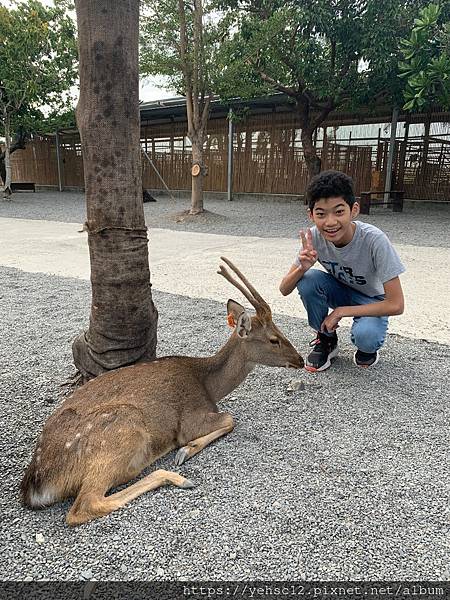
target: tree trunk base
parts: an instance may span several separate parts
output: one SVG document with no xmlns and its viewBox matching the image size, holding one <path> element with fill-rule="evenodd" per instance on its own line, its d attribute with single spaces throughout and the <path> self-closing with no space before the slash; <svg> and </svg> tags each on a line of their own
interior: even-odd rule
<svg viewBox="0 0 450 600">
<path fill-rule="evenodd" d="M 150 362 L 156 358 L 156 348 L 157 340 L 156 327 L 153 330 L 149 328 L 147 344 L 143 347 L 137 348 L 119 348 L 102 352 L 97 352 L 92 347 L 89 340 L 89 331 L 85 331 L 76 337 L 72 345 L 72 351 L 75 365 L 82 377 L 82 384 L 102 374 L 115 369 L 141 362 Z M 124 362 L 124 355 L 126 354 L 127 362 Z"/>
<path fill-rule="evenodd" d="M 193 216 L 201 214 L 205 212 L 203 208 L 191 208 L 188 212 L 188 214 Z"/>
</svg>

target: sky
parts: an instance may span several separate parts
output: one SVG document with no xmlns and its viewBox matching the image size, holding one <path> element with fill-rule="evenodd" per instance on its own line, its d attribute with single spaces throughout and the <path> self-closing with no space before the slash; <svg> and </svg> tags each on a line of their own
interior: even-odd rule
<svg viewBox="0 0 450 600">
<path fill-rule="evenodd" d="M 155 100 L 161 100 L 175 97 L 178 95 L 175 91 L 170 89 L 163 78 L 156 78 L 144 79 L 140 81 L 139 99 L 144 102 Z"/>
<path fill-rule="evenodd" d="M 140 84 L 139 99 L 144 102 L 155 100 L 161 100 L 175 97 L 178 95 L 173 89 L 172 91 L 162 77 L 156 77 L 149 79 L 141 79 Z M 54 4 L 52 0 L 40 0 L 44 5 L 51 6 Z M 11 6 L 11 0 L 2 0 L 2 5 Z M 73 18 L 75 19 L 75 13 L 71 13 Z M 77 97 L 77 94 L 75 88 L 73 91 Z"/>
</svg>

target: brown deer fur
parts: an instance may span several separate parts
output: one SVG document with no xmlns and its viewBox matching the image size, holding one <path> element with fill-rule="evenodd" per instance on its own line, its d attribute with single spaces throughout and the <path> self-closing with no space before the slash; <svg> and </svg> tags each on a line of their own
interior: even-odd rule
<svg viewBox="0 0 450 600">
<path fill-rule="evenodd" d="M 143 493 L 169 483 L 182 488 L 194 487 L 191 482 L 176 472 L 157 470 L 121 491 L 106 497 L 108 490 L 132 480 L 144 469 L 172 450 L 180 448 L 174 462 L 179 465 L 196 454 L 208 444 L 231 431 L 234 426 L 232 415 L 218 411 L 216 403 L 241 383 L 256 364 L 299 368 L 304 365 L 301 357 L 272 321 L 270 309 L 247 280 L 227 259 L 223 259 L 245 283 L 250 292 L 232 278 L 222 265 L 220 273 L 241 290 L 256 308 L 256 316 L 250 317 L 243 307 L 230 299 L 227 306 L 229 318 L 236 325 L 227 343 L 214 355 L 206 358 L 171 356 L 109 372 L 90 381 L 73 393 L 46 422 L 21 485 L 23 502 L 27 507 L 40 508 L 72 496 L 77 497 L 66 518 L 69 525 L 77 525 L 112 512 Z"/>
</svg>

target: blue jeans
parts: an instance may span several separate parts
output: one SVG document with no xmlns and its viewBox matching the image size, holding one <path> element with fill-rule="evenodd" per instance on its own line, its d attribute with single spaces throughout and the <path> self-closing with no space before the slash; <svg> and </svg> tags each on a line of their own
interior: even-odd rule
<svg viewBox="0 0 450 600">
<path fill-rule="evenodd" d="M 329 308 L 333 309 L 340 306 L 353 306 L 373 303 L 383 300 L 384 296 L 369 297 L 340 282 L 330 274 L 316 269 L 309 269 L 296 285 L 308 315 L 308 323 L 314 330 L 319 331 L 322 323 L 328 314 Z M 354 317 L 351 332 L 351 341 L 360 350 L 367 353 L 372 353 L 378 350 L 384 343 L 388 325 L 388 317 Z"/>
</svg>

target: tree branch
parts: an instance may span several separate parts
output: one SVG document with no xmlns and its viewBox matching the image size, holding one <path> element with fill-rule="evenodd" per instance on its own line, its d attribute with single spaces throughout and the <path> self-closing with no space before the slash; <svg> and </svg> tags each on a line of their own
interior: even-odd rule
<svg viewBox="0 0 450 600">
<path fill-rule="evenodd" d="M 328 104 L 323 108 L 317 116 L 313 119 L 311 123 L 311 127 L 312 131 L 313 131 L 323 123 L 323 122 L 331 111 L 335 108 L 335 103 L 331 100 L 329 100 Z"/>
<path fill-rule="evenodd" d="M 292 52 L 294 48 L 295 39 L 300 28 L 300 23 L 298 23 L 294 29 L 292 35 L 291 34 L 291 39 L 290 46 Z"/>
<path fill-rule="evenodd" d="M 320 109 L 320 110 L 326 107 L 327 105 L 325 101 L 325 103 L 321 102 L 315 98 L 309 90 L 304 90 L 303 93 L 306 97 L 308 99 L 309 103 L 312 108 Z"/>
<path fill-rule="evenodd" d="M 330 70 L 332 75 L 334 75 L 335 68 L 336 50 L 336 42 L 335 40 L 331 40 L 331 56 L 330 58 L 331 68 Z"/>
<path fill-rule="evenodd" d="M 178 8 L 180 23 L 180 58 L 185 86 L 186 102 L 186 106 L 188 126 L 188 134 L 191 138 L 193 129 L 193 109 L 192 86 L 191 74 L 187 57 L 187 33 L 184 0 L 178 0 Z"/>
<path fill-rule="evenodd" d="M 335 94 L 336 102 L 337 103 L 343 102 L 345 94 L 349 93 L 346 88 L 345 81 L 346 76 L 347 76 L 353 61 L 352 59 L 348 59 L 342 68 L 337 76 L 337 81 L 343 82 L 338 87 Z"/>
<path fill-rule="evenodd" d="M 205 131 L 209 115 L 209 110 L 211 101 L 213 97 L 214 96 L 211 92 L 206 99 L 205 103 L 204 104 L 201 117 L 201 121 L 202 131 Z"/>
<path fill-rule="evenodd" d="M 202 26 L 202 5 L 201 0 L 194 0 L 194 31 L 193 72 L 192 88 L 193 110 L 193 118 L 196 129 L 199 125 L 200 116 L 199 99 L 199 93 L 201 86 L 201 60 Z"/>
<path fill-rule="evenodd" d="M 298 93 L 300 93 L 304 91 L 306 87 L 306 83 L 305 82 L 296 71 L 297 71 L 297 66 L 295 62 L 291 62 L 286 56 L 281 56 L 283 57 L 280 57 L 281 62 L 287 66 L 291 71 L 293 73 L 295 73 L 295 77 L 297 80 L 299 88 Z"/>
<path fill-rule="evenodd" d="M 265 72 L 258 68 L 254 62 L 250 60 L 246 61 L 251 64 L 257 71 L 262 79 L 271 85 L 275 89 L 288 95 L 296 99 L 300 93 L 293 88 L 285 86 L 265 73 Z"/>
<path fill-rule="evenodd" d="M 338 75 L 338 81 L 342 81 L 346 77 L 348 73 L 350 68 L 353 61 L 351 58 L 349 58 L 340 71 Z"/>
<path fill-rule="evenodd" d="M 301 129 L 303 130 L 307 128 L 309 123 L 310 109 L 310 105 L 308 97 L 304 93 L 296 97 L 296 103 L 298 114 L 299 112 Z"/>
</svg>

